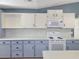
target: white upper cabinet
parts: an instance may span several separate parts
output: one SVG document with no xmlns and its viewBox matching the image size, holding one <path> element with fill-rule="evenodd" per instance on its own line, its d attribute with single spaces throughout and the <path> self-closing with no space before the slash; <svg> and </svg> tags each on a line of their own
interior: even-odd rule
<svg viewBox="0 0 79 59">
<path fill-rule="evenodd" d="M 33 28 L 34 22 L 34 14 L 28 13 L 22 14 L 24 13 L 3 13 L 2 16 L 2 28 Z"/>
<path fill-rule="evenodd" d="M 1 18 L 2 24 L 2 28 L 46 28 L 47 26 L 47 14 L 45 13 L 2 13 Z"/>
<path fill-rule="evenodd" d="M 1 17 L 2 15 L 1 20 L 2 18 L 1 22 L 2 20 L 2 28 L 20 28 L 20 24 L 21 26 L 20 22 L 21 18 L 21 14 L 13 13 L 2 13 Z"/>
<path fill-rule="evenodd" d="M 35 16 L 35 24 L 36 28 L 46 28 L 47 26 L 47 14 L 45 13 L 37 13 Z"/>
<path fill-rule="evenodd" d="M 65 28 L 74 28 L 75 20 L 75 14 L 73 13 L 64 13 L 64 21 L 63 21 L 65 25 Z"/>
<path fill-rule="evenodd" d="M 34 19 L 35 15 L 34 13 L 24 13 L 23 15 L 22 13 L 21 22 L 21 26 L 24 28 L 34 28 L 34 21 L 35 17 Z"/>
</svg>

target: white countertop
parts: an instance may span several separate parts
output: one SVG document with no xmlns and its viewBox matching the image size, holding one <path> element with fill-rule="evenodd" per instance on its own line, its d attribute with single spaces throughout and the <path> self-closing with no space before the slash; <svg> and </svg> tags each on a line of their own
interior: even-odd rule
<svg viewBox="0 0 79 59">
<path fill-rule="evenodd" d="M 43 54 L 43 59 L 79 59 L 79 51 L 44 51 Z"/>
</svg>

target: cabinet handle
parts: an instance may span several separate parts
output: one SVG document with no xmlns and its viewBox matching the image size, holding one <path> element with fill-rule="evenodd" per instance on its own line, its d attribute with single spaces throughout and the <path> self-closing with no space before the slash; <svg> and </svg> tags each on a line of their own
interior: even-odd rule
<svg viewBox="0 0 79 59">
<path fill-rule="evenodd" d="M 40 42 L 43 43 L 43 41 Z"/>
<path fill-rule="evenodd" d="M 46 50 L 48 50 L 48 46 L 46 46 Z"/>
<path fill-rule="evenodd" d="M 65 24 L 64 25 L 65 27 Z"/>
<path fill-rule="evenodd" d="M 33 24 L 34 27 L 37 25 Z"/>
<path fill-rule="evenodd" d="M 19 54 L 16 54 L 16 56 L 19 56 Z"/>
<path fill-rule="evenodd" d="M 66 49 L 68 50 L 69 48 L 67 45 Z"/>
<path fill-rule="evenodd" d="M 34 49 L 34 47 L 31 48 Z"/>
<path fill-rule="evenodd" d="M 47 24 L 44 25 L 47 26 Z"/>
</svg>

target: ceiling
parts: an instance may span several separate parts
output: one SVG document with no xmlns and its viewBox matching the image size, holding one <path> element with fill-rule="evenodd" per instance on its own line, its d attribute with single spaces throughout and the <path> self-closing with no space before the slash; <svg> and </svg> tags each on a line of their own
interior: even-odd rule
<svg viewBox="0 0 79 59">
<path fill-rule="evenodd" d="M 60 5 L 72 3 L 79 2 L 79 0 L 0 0 L 0 8 L 23 8 L 36 9 L 45 8 L 55 6 L 59 6 Z"/>
</svg>

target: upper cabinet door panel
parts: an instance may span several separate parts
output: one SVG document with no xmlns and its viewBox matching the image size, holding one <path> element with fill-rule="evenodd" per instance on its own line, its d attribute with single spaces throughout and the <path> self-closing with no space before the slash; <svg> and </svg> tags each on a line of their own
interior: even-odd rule
<svg viewBox="0 0 79 59">
<path fill-rule="evenodd" d="M 1 19 L 2 23 L 2 28 L 20 28 L 20 23 L 21 15 L 16 13 L 3 13 L 2 16 L 2 21 Z"/>
<path fill-rule="evenodd" d="M 74 28 L 75 22 L 75 14 L 73 13 L 64 13 L 64 20 L 65 28 Z"/>
<path fill-rule="evenodd" d="M 46 28 L 47 26 L 47 14 L 45 13 L 37 13 L 35 16 L 35 22 L 36 28 Z"/>
<path fill-rule="evenodd" d="M 34 14 L 28 13 L 3 13 L 2 16 L 2 28 L 33 28 L 34 22 Z"/>
<path fill-rule="evenodd" d="M 22 14 L 21 21 L 22 27 L 27 28 L 33 28 L 34 26 L 34 14 L 32 13 L 24 13 L 26 14 Z"/>
<path fill-rule="evenodd" d="M 47 11 L 48 19 L 51 20 L 56 20 L 54 19 L 59 20 L 63 18 L 63 10 L 49 10 Z"/>
</svg>

